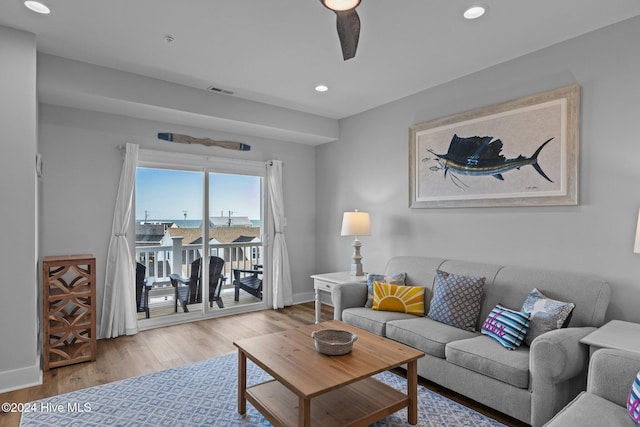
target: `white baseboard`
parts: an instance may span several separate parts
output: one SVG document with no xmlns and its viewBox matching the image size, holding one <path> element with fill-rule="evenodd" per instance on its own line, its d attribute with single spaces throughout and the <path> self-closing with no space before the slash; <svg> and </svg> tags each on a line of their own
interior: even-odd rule
<svg viewBox="0 0 640 427">
<path fill-rule="evenodd" d="M 301 293 L 295 294 L 293 296 L 293 304 L 299 304 L 308 302 L 315 301 L 315 297 L 314 292 L 309 292 L 305 293 Z"/>
<path fill-rule="evenodd" d="M 0 372 L 0 384 L 2 384 L 2 388 L 0 389 L 0 393 L 2 393 L 42 384 L 43 381 L 42 372 L 39 365 L 31 366 L 9 371 Z"/>
</svg>

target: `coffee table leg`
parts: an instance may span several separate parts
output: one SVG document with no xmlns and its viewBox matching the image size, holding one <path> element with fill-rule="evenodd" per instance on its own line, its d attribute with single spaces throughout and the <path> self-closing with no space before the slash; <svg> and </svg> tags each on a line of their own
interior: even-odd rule
<svg viewBox="0 0 640 427">
<path fill-rule="evenodd" d="M 418 408 L 417 383 L 418 385 L 417 376 L 417 360 L 413 360 L 407 364 L 407 380 L 409 404 L 408 409 L 408 422 L 412 425 L 416 425 L 418 421 Z"/>
<path fill-rule="evenodd" d="M 238 413 L 242 415 L 246 414 L 246 357 L 244 353 L 239 350 L 238 353 Z"/>
<path fill-rule="evenodd" d="M 311 420 L 311 402 L 309 398 L 299 397 L 299 420 L 298 425 L 301 427 L 310 427 L 311 425 L 310 418 Z"/>
</svg>

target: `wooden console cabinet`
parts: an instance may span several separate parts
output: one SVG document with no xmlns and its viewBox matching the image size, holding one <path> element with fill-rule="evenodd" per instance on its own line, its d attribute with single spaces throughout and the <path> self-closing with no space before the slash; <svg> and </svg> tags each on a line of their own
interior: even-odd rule
<svg viewBox="0 0 640 427">
<path fill-rule="evenodd" d="M 67 256 L 48 256 L 43 258 L 43 316 L 44 320 L 43 337 L 43 371 L 58 367 L 81 362 L 96 360 L 96 319 L 95 258 L 91 255 L 69 255 Z"/>
</svg>

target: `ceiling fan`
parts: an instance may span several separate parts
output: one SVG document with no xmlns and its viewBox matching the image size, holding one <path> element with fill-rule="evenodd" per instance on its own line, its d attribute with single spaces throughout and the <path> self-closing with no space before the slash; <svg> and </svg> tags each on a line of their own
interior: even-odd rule
<svg viewBox="0 0 640 427">
<path fill-rule="evenodd" d="M 343 58 L 345 61 L 354 57 L 356 53 L 359 38 L 360 28 L 360 19 L 355 9 L 360 4 L 361 0 L 320 0 L 323 5 L 337 14 L 337 29 L 343 54 Z"/>
</svg>

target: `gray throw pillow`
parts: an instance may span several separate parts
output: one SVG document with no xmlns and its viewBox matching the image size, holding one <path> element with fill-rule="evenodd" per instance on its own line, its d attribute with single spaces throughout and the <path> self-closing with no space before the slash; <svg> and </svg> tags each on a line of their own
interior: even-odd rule
<svg viewBox="0 0 640 427">
<path fill-rule="evenodd" d="M 485 278 L 481 277 L 457 275 L 437 270 L 434 288 L 434 293 L 429 310 L 428 317 L 434 320 L 462 329 L 470 331 L 475 331 L 477 322 L 480 312 Z"/>
<path fill-rule="evenodd" d="M 541 292 L 538 289 L 534 288 L 527 297 L 520 311 L 530 314 L 530 323 L 525 340 L 526 345 L 530 345 L 535 338 L 544 333 L 549 331 L 567 326 L 573 309 L 575 308 L 575 304 L 560 301 L 548 298 Z"/>
<path fill-rule="evenodd" d="M 399 285 L 405 285 L 406 277 L 406 273 L 398 273 L 387 275 L 370 273 L 367 275 L 368 297 L 364 307 L 368 308 L 372 308 L 373 304 L 374 297 L 373 290 L 373 282 L 385 282 L 390 284 Z"/>
</svg>

